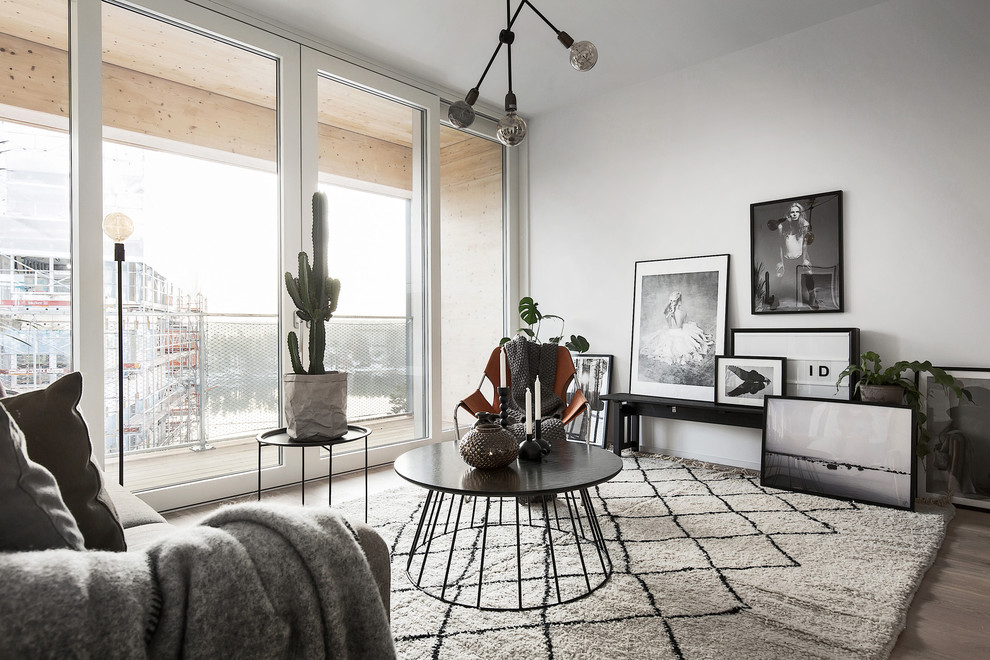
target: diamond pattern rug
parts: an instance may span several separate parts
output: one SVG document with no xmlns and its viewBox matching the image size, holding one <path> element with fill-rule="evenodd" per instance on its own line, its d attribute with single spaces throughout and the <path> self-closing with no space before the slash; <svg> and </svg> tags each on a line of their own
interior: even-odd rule
<svg viewBox="0 0 990 660">
<path fill-rule="evenodd" d="M 590 492 L 615 566 L 607 584 L 582 600 L 523 612 L 488 611 L 440 602 L 415 588 L 406 574 L 406 562 L 426 491 L 410 486 L 372 497 L 369 522 L 384 536 L 392 551 L 392 629 L 400 659 L 631 658 L 886 658 L 896 641 L 915 590 L 934 558 L 954 509 L 930 506 L 914 513 L 760 487 L 758 475 L 695 466 L 651 456 L 625 454 L 623 472 Z M 524 542 L 523 553 L 539 553 L 529 558 L 544 574 L 527 576 L 528 589 L 536 579 L 549 602 L 554 602 L 549 560 L 541 544 Z M 491 558 L 485 570 L 493 589 L 517 590 L 514 563 Z M 476 553 L 454 561 L 454 574 L 468 576 L 476 572 Z M 443 561 L 425 571 L 424 584 L 439 583 Z M 362 516 L 363 500 L 344 504 L 345 514 Z M 497 564 L 505 576 L 490 573 Z M 515 553 L 514 541 L 506 544 Z"/>
</svg>

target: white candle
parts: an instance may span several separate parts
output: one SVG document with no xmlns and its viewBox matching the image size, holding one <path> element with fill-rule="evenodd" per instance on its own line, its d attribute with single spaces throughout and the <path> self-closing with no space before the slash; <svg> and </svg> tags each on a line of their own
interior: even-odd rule
<svg viewBox="0 0 990 660">
<path fill-rule="evenodd" d="M 500 352 L 500 380 L 499 387 L 506 388 L 506 354 L 503 348 Z"/>
<path fill-rule="evenodd" d="M 532 435 L 532 417 L 530 389 L 527 387 L 525 390 L 525 427 L 527 435 Z"/>
<path fill-rule="evenodd" d="M 535 391 L 534 396 L 535 414 L 535 418 L 538 422 L 542 418 L 541 391 L 541 384 L 538 375 L 535 380 Z"/>
</svg>

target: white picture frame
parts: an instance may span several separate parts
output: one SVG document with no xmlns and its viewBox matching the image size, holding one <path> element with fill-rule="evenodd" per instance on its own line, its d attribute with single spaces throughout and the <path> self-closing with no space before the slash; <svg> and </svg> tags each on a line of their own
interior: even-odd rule
<svg viewBox="0 0 990 660">
<path fill-rule="evenodd" d="M 769 395 L 781 396 L 786 394 L 786 357 L 716 356 L 716 392 L 715 403 L 725 405 L 735 405 L 755 407 L 763 407 L 765 397 Z"/>
<path fill-rule="evenodd" d="M 635 269 L 630 378 L 630 393 L 670 398 L 713 402 L 715 393 L 715 356 L 724 353 L 726 334 L 726 318 L 729 254 L 635 262 Z"/>
<path fill-rule="evenodd" d="M 837 387 L 838 376 L 847 366 L 858 363 L 860 351 L 860 328 L 810 328 L 806 329 L 784 328 L 769 328 L 749 329 L 735 328 L 730 331 L 730 355 L 761 356 L 782 356 L 787 358 L 787 373 L 786 384 L 788 396 L 851 400 L 856 377 L 847 378 Z"/>
</svg>

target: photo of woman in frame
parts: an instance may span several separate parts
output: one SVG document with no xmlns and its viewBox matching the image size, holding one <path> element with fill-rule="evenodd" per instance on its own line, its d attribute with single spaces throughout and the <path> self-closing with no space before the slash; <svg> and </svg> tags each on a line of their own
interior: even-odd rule
<svg viewBox="0 0 990 660">
<path fill-rule="evenodd" d="M 843 310 L 842 273 L 842 191 L 811 195 L 751 204 L 752 298 L 752 313 L 839 312 Z"/>
</svg>

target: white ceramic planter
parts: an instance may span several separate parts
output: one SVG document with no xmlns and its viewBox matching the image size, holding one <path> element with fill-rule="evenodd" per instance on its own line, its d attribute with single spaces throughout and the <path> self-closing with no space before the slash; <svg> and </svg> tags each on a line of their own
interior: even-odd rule
<svg viewBox="0 0 990 660">
<path fill-rule="evenodd" d="M 344 435 L 347 430 L 346 406 L 347 402 L 347 374 L 343 372 L 332 372 L 325 374 L 314 375 L 302 374 L 284 374 L 284 411 L 288 436 L 295 438 L 305 438 L 313 436 L 322 436 L 334 438 Z"/>
</svg>

